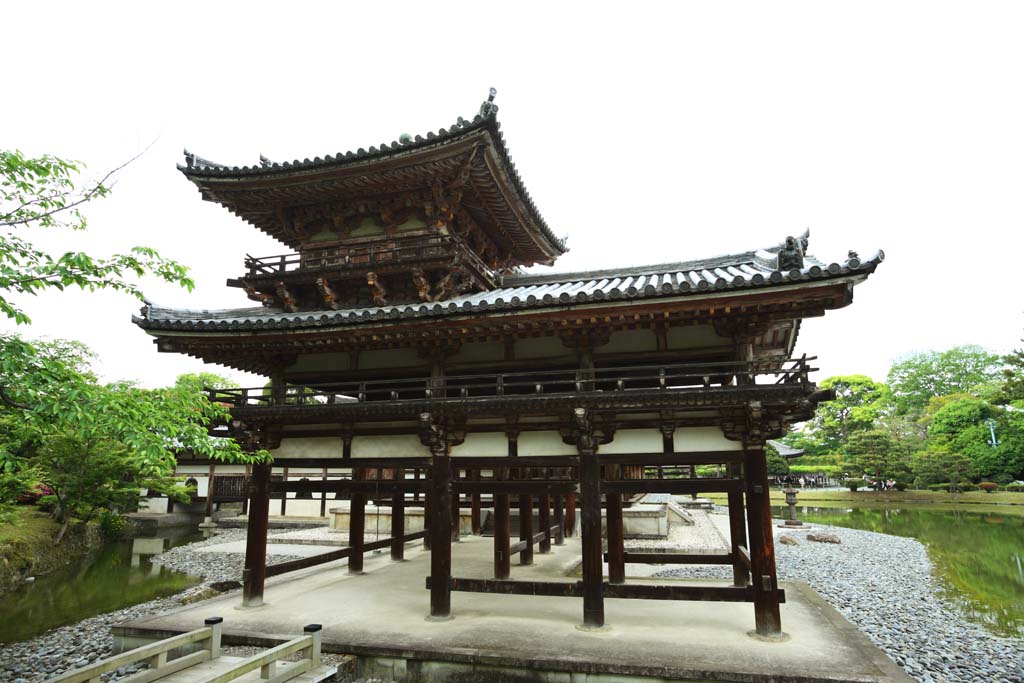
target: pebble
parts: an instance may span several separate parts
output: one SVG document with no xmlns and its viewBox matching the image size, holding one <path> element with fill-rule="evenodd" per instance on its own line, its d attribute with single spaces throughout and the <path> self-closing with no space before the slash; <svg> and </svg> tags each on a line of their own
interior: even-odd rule
<svg viewBox="0 0 1024 683">
<path fill-rule="evenodd" d="M 944 588 L 933 574 L 925 546 L 916 540 L 866 531 L 834 527 L 828 529 L 842 544 L 806 543 L 795 546 L 777 543 L 775 548 L 779 579 L 805 581 L 884 651 L 913 678 L 924 683 L 1024 683 L 1024 638 L 1001 637 L 966 619 L 955 606 L 943 600 Z M 732 578 L 731 568 L 718 566 L 688 566 L 659 572 L 656 576 L 707 578 Z"/>
</svg>

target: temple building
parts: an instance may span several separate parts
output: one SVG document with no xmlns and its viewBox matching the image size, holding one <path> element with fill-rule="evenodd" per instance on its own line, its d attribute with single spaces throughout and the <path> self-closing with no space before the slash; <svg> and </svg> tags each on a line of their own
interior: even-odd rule
<svg viewBox="0 0 1024 683">
<path fill-rule="evenodd" d="M 475 117 L 436 132 L 324 158 L 239 168 L 220 165 L 186 152 L 182 173 L 203 195 L 286 245 L 293 254 L 245 259 L 244 270 L 227 285 L 242 289 L 254 305 L 233 310 L 174 310 L 147 304 L 134 322 L 155 338 L 157 349 L 267 376 L 268 386 L 210 392 L 212 400 L 230 404 L 232 420 L 223 430 L 247 449 L 269 449 L 273 464 L 253 466 L 237 496 L 247 498 L 248 532 L 243 601 L 259 606 L 266 577 L 347 556 L 349 572 L 361 571 L 364 552 L 387 547 L 399 561 L 407 543 L 421 538 L 432 554 L 422 610 L 439 620 L 458 612 L 458 591 L 582 598 L 582 625 L 602 627 L 605 598 L 752 602 L 757 633 L 770 637 L 781 632 L 779 603 L 786 597 L 777 585 L 764 446 L 832 396 L 812 383 L 812 358 L 794 355 L 801 321 L 852 303 L 854 286 L 866 280 L 884 258 L 882 252 L 824 262 L 807 253 L 809 235 L 771 237 L 743 253 L 647 266 L 574 273 L 528 274 L 523 268 L 556 262 L 567 246 L 549 229 L 509 158 L 491 93 Z M 714 557 L 667 553 L 657 558 L 625 551 L 622 509 L 646 494 L 692 494 L 728 493 L 731 552 Z M 267 522 L 272 498 L 326 508 L 329 498 L 348 497 L 349 547 L 327 555 L 266 567 Z M 720 563 L 733 567 L 733 586 L 639 585 L 625 581 L 629 562 Z M 516 580 L 513 557 L 522 565 L 578 532 L 583 578 L 555 583 Z M 462 576 L 450 552 L 461 533 L 480 533 L 482 514 L 493 527 L 493 576 Z M 364 541 L 366 504 L 389 507 L 390 538 Z M 721 476 L 696 477 L 696 466 L 719 463 Z"/>
</svg>

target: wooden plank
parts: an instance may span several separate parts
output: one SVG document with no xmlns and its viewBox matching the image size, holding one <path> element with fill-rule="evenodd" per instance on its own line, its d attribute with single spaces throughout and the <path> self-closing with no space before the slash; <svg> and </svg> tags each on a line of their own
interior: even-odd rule
<svg viewBox="0 0 1024 683">
<path fill-rule="evenodd" d="M 701 479 L 653 479 L 610 481 L 602 483 L 602 489 L 607 493 L 633 494 L 644 493 L 659 493 L 682 494 L 718 492 L 727 492 L 741 490 L 743 486 L 743 480 L 727 478 L 705 478 Z"/>
<path fill-rule="evenodd" d="M 148 683 L 160 679 L 198 664 L 212 660 L 209 650 L 201 650 L 166 662 L 158 667 L 147 669 L 120 680 L 123 683 Z"/>
<path fill-rule="evenodd" d="M 217 672 L 196 681 L 196 683 L 227 683 L 257 669 L 262 669 L 283 660 L 290 655 L 313 646 L 313 638 L 309 636 L 302 636 L 242 660 L 232 665 L 228 670 Z M 286 681 L 295 676 L 312 668 L 312 662 L 308 657 L 294 663 L 279 674 L 266 677 L 261 675 L 261 679 L 267 683 Z"/>
<path fill-rule="evenodd" d="M 526 467 L 549 468 L 574 467 L 578 464 L 578 458 L 574 456 L 513 456 L 479 457 L 453 455 L 453 463 L 459 467 L 484 470 L 490 470 L 507 467 Z"/>
<path fill-rule="evenodd" d="M 451 589 L 457 591 L 517 595 L 530 595 L 560 597 L 581 597 L 583 593 L 581 581 L 554 582 L 520 581 L 467 578 L 454 578 L 450 580 Z M 431 579 L 427 576 L 427 589 L 431 588 Z"/>
<path fill-rule="evenodd" d="M 266 576 L 270 577 L 330 562 L 341 559 L 347 558 L 352 552 L 352 548 L 343 548 L 338 550 L 314 556 L 268 566 L 266 569 Z"/>
<path fill-rule="evenodd" d="M 743 546 L 737 546 L 737 552 L 739 561 L 745 566 L 748 571 L 751 571 L 752 565 L 750 554 L 747 548 Z"/>
<path fill-rule="evenodd" d="M 645 465 L 651 466 L 678 465 L 693 465 L 739 463 L 743 461 L 744 455 L 742 451 L 702 451 L 698 452 L 658 453 L 610 454 L 599 454 L 599 458 L 602 464 Z"/>
</svg>

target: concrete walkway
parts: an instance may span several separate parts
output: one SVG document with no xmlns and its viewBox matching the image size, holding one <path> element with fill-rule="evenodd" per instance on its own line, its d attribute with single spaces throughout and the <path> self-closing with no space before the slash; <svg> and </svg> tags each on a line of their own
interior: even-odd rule
<svg viewBox="0 0 1024 683">
<path fill-rule="evenodd" d="M 324 650 L 360 655 L 360 674 L 400 679 L 408 673 L 430 673 L 429 680 L 442 680 L 454 670 L 483 677 L 500 670 L 535 671 L 537 680 L 577 681 L 575 674 L 612 675 L 618 680 L 765 681 L 907 682 L 909 678 L 851 625 L 804 584 L 788 584 L 782 619 L 788 642 L 763 642 L 747 635 L 753 627 L 753 606 L 745 603 L 712 603 L 607 599 L 607 630 L 581 631 L 582 601 L 578 599 L 452 592 L 453 620 L 437 622 L 426 619 L 430 597 L 423 581 L 429 572 L 429 556 L 419 543 L 411 543 L 404 562 L 392 563 L 387 555 L 367 555 L 364 575 L 349 575 L 341 561 L 268 580 L 265 606 L 242 610 L 238 593 L 190 606 L 174 612 L 115 627 L 114 632 L 122 646 L 133 647 L 148 639 L 191 629 L 209 616 L 223 616 L 227 644 L 265 644 L 267 638 L 284 638 L 311 622 L 323 624 Z M 580 556 L 579 540 L 574 538 L 528 567 L 513 565 L 512 579 L 564 582 Z M 491 578 L 491 539 L 466 537 L 452 547 L 454 577 Z M 631 579 L 638 583 L 670 583 L 670 579 Z"/>
</svg>

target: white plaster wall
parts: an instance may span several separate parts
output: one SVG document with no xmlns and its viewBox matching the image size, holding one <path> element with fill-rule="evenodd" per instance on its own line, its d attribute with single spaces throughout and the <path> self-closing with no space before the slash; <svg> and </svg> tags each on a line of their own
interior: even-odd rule
<svg viewBox="0 0 1024 683">
<path fill-rule="evenodd" d="M 290 438 L 283 438 L 280 447 L 271 451 L 275 461 L 290 458 L 341 458 L 343 454 L 343 445 L 340 437 L 294 437 Z"/>
<path fill-rule="evenodd" d="M 490 433 L 475 433 L 467 434 L 464 442 L 452 450 L 453 458 L 464 457 L 508 457 L 508 441 L 506 435 L 500 432 L 492 432 Z"/>
<path fill-rule="evenodd" d="M 664 449 L 661 431 L 653 429 L 637 429 L 619 430 L 615 432 L 612 442 L 600 446 L 598 452 L 602 454 L 643 453 L 662 453 Z"/>
<path fill-rule="evenodd" d="M 697 427 L 695 428 L 683 428 L 675 430 L 674 437 L 674 452 L 712 451 L 720 450 L 725 451 L 742 451 L 742 442 L 727 440 L 719 427 Z"/>
<path fill-rule="evenodd" d="M 298 517 L 320 517 L 320 501 L 318 497 L 313 499 L 298 499 L 288 498 L 286 505 L 285 516 L 289 517 L 293 516 Z M 280 511 L 280 500 L 271 500 L 271 506 L 270 511 L 272 515 L 279 515 Z M 337 502 L 328 497 L 327 504 L 328 510 L 332 504 Z"/>
<path fill-rule="evenodd" d="M 521 456 L 554 456 L 577 455 L 576 446 L 564 443 L 560 434 L 556 431 L 524 431 L 519 435 L 517 453 Z"/>
<path fill-rule="evenodd" d="M 384 435 L 380 436 L 358 436 L 353 439 L 352 446 L 352 458 L 387 457 L 419 457 L 430 456 L 429 448 L 422 444 L 417 435 Z"/>
</svg>

